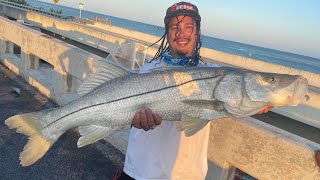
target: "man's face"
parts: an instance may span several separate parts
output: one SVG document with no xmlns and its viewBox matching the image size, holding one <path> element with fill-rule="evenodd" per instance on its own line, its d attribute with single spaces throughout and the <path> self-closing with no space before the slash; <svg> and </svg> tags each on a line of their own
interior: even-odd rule
<svg viewBox="0 0 320 180">
<path fill-rule="evenodd" d="M 171 55 L 176 58 L 188 56 L 192 56 L 193 54 L 196 43 L 196 33 L 197 35 L 196 22 L 191 18 L 192 17 L 180 15 L 182 16 L 173 17 L 170 21 L 168 27 L 168 40 L 171 52 Z"/>
</svg>

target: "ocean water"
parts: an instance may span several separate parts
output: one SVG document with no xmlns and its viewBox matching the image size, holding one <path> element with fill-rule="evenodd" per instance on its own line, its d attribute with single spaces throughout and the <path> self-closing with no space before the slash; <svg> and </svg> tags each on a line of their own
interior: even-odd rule
<svg viewBox="0 0 320 180">
<path fill-rule="evenodd" d="M 238 55 L 276 64 L 284 65 L 285 66 L 303 70 L 318 74 L 320 74 L 320 59 L 297 54 L 286 52 L 276 50 L 242 43 L 225 40 L 207 36 L 202 35 L 202 46 L 208 48 L 217 50 L 232 54 Z M 120 18 L 103 14 L 82 10 L 82 18 L 86 18 L 91 19 L 97 16 L 103 19 L 110 19 L 112 25 L 153 35 L 158 36 L 162 36 L 164 32 L 164 28 L 157 26 L 143 23 Z M 33 0 L 27 0 L 27 2 L 33 6 L 42 7 L 47 10 L 53 9 L 58 10 L 62 9 L 63 15 L 70 16 L 79 17 L 79 9 L 72 8 L 54 4 Z"/>
</svg>

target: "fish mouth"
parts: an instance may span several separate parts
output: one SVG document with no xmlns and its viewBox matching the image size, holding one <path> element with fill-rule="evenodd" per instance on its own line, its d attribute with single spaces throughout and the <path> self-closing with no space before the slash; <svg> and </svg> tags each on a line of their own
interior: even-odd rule
<svg viewBox="0 0 320 180">
<path fill-rule="evenodd" d="M 311 98 L 307 95 L 306 94 L 308 90 L 308 80 L 305 78 L 301 76 L 299 76 L 296 81 L 291 85 L 295 86 L 293 88 L 293 93 L 291 99 L 290 97 L 289 105 L 294 106 L 296 106 L 301 103 L 308 101 Z"/>
</svg>

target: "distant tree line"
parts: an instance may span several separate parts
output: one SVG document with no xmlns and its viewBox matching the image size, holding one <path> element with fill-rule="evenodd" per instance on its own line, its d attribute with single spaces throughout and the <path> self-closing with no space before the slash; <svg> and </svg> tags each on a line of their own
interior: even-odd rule
<svg viewBox="0 0 320 180">
<path fill-rule="evenodd" d="M 12 2 L 24 5 L 29 6 L 29 2 L 28 4 L 26 0 L 10 0 L 8 1 Z"/>
<path fill-rule="evenodd" d="M 19 4 L 25 5 L 28 6 L 32 6 L 33 8 L 33 6 L 26 2 L 28 1 L 24 0 L 9 0 L 7 1 L 13 2 Z M 50 8 L 50 12 L 57 13 L 58 14 L 62 14 L 62 9 L 58 10 L 55 10 Z M 34 7 L 42 10 L 46 10 L 42 7 Z"/>
<path fill-rule="evenodd" d="M 61 14 L 62 14 L 62 9 L 58 10 L 55 10 L 50 8 L 50 11 L 54 13 Z"/>
</svg>

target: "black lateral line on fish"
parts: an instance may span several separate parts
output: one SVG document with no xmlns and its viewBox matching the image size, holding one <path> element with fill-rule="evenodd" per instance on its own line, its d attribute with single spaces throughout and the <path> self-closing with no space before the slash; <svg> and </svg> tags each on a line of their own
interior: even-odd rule
<svg viewBox="0 0 320 180">
<path fill-rule="evenodd" d="M 75 113 L 83 110 L 89 108 L 102 105 L 111 103 L 122 100 L 130 98 L 147 94 L 164 90 L 172 88 L 175 88 L 181 86 L 185 84 L 191 83 L 191 82 L 204 80 L 211 79 L 221 76 L 222 75 L 215 75 L 217 76 L 203 78 L 195 79 L 190 80 L 180 84 L 172 86 L 168 86 L 160 89 L 155 90 L 142 93 L 129 96 L 114 100 L 107 102 L 97 104 L 82 108 L 78 110 L 71 113 L 65 115 L 59 118 L 45 126 L 42 128 L 45 128 L 61 119 L 65 117 Z"/>
</svg>

